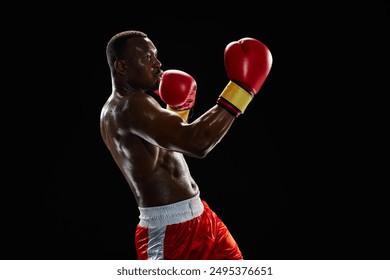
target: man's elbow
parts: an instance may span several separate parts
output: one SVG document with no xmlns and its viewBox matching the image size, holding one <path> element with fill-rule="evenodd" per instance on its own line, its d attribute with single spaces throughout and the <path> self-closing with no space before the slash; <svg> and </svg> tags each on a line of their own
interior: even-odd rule
<svg viewBox="0 0 390 280">
<path fill-rule="evenodd" d="M 190 156 L 201 159 L 204 158 L 211 152 L 212 148 L 213 147 L 208 147 L 194 146 L 191 150 L 191 152 L 189 152 Z"/>
</svg>

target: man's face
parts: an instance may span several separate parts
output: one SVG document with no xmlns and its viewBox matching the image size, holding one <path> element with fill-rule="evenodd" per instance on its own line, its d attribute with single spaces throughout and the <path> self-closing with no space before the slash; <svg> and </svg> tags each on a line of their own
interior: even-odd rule
<svg viewBox="0 0 390 280">
<path fill-rule="evenodd" d="M 129 39 L 128 43 L 128 52 L 125 56 L 125 58 L 127 69 L 127 82 L 133 87 L 137 89 L 148 90 L 152 90 L 157 88 L 161 78 L 160 74 L 162 73 L 161 66 L 161 62 L 157 58 L 157 50 L 153 43 L 150 39 L 137 37 Z"/>
</svg>

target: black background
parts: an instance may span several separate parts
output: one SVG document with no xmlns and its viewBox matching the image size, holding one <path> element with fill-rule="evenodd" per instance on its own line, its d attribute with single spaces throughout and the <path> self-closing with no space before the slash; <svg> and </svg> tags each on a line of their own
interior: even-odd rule
<svg viewBox="0 0 390 280">
<path fill-rule="evenodd" d="M 388 259 L 389 245 L 387 224 L 389 215 L 388 186 L 385 150 L 382 145 L 389 123 L 381 124 L 386 111 L 382 98 L 385 91 L 380 82 L 388 71 L 387 66 L 381 69 L 385 16 L 382 7 L 352 7 L 342 10 L 338 7 L 301 7 L 293 5 L 275 8 L 230 7 L 227 11 L 210 11 L 204 7 L 193 14 L 165 15 L 155 6 L 141 7 L 107 7 L 99 13 L 74 7 L 45 7 L 52 12 L 13 17 L 13 24 L 22 28 L 5 30 L 3 44 L 4 75 L 3 80 L 3 159 L 4 167 L 2 247 L 0 254 L 1 259 L 135 259 L 134 234 L 139 214 L 131 192 L 100 137 L 99 122 L 100 109 L 111 92 L 111 83 L 105 55 L 106 42 L 116 33 L 128 29 L 138 29 L 147 33 L 158 49 L 163 69 L 180 69 L 191 74 L 199 84 L 193 119 L 215 104 L 217 97 L 228 82 L 223 63 L 223 50 L 229 42 L 246 37 L 257 38 L 268 46 L 273 56 L 273 65 L 267 80 L 244 114 L 238 118 L 222 142 L 204 159 L 187 158 L 193 176 L 200 186 L 202 196 L 227 225 L 247 259 Z"/>
</svg>

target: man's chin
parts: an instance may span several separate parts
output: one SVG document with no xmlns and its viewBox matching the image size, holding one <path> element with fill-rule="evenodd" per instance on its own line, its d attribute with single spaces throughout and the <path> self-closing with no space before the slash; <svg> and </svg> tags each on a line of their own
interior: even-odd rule
<svg viewBox="0 0 390 280">
<path fill-rule="evenodd" d="M 150 90 L 153 91 L 159 90 L 160 81 L 156 83 Z"/>
<path fill-rule="evenodd" d="M 159 95 L 159 89 L 160 81 L 159 81 L 150 88 L 146 90 L 146 92 L 151 93 L 158 95 Z"/>
</svg>

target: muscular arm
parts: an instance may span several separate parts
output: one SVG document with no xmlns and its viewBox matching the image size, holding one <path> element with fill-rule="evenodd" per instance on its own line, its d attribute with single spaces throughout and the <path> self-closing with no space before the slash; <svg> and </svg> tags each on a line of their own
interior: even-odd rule
<svg viewBox="0 0 390 280">
<path fill-rule="evenodd" d="M 231 126 L 235 118 L 228 111 L 217 105 L 215 105 L 198 118 L 191 123 L 187 123 L 178 115 L 168 110 L 164 109 L 150 96 L 146 94 L 137 94 L 130 97 L 129 103 L 131 107 L 128 126 L 132 133 L 161 148 L 171 150 L 182 153 L 189 156 L 200 158 L 204 157 L 220 142 Z M 126 122 L 122 125 L 126 126 Z"/>
<path fill-rule="evenodd" d="M 114 159 L 120 168 L 131 188 L 138 204 L 143 207 L 167 204 L 192 197 L 198 192 L 196 183 L 191 176 L 183 155 L 201 158 L 206 156 L 221 140 L 231 126 L 235 117 L 226 110 L 216 105 L 210 109 L 192 123 L 187 123 L 176 113 L 163 108 L 154 98 L 142 92 L 135 92 L 128 95 L 121 95 L 114 92 L 104 106 L 101 113 L 101 134 Z"/>
</svg>

